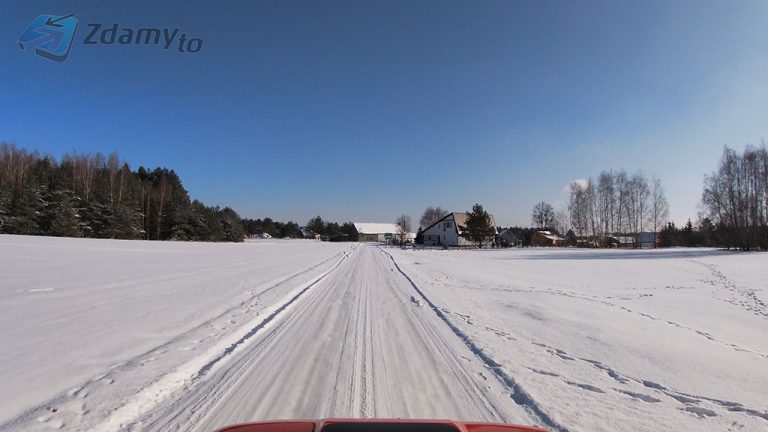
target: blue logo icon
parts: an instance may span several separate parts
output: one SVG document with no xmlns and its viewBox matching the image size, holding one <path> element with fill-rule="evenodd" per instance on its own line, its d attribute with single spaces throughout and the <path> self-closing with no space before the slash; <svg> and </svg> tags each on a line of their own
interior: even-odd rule
<svg viewBox="0 0 768 432">
<path fill-rule="evenodd" d="M 47 15 L 40 15 L 34 19 L 21 35 L 18 40 L 19 47 L 23 50 L 27 48 L 35 48 L 35 53 L 40 56 L 59 62 L 65 61 L 69 54 L 70 49 L 78 24 L 78 20 L 75 13 L 63 16 Z"/>
</svg>

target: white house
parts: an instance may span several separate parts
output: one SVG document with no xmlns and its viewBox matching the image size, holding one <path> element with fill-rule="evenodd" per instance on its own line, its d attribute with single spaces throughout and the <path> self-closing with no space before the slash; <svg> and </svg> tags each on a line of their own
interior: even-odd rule
<svg viewBox="0 0 768 432">
<path fill-rule="evenodd" d="M 462 232 L 460 227 L 466 225 L 468 214 L 464 212 L 453 212 L 445 216 L 422 231 L 425 245 L 457 247 L 462 246 L 476 246 L 473 242 L 461 236 Z M 491 225 L 496 228 L 494 216 L 489 214 Z M 488 239 L 488 244 L 491 244 L 494 240 L 493 236 Z"/>
<path fill-rule="evenodd" d="M 399 225 L 388 223 L 353 223 L 358 233 L 358 242 L 384 242 L 390 239 L 394 239 L 399 233 Z"/>
</svg>

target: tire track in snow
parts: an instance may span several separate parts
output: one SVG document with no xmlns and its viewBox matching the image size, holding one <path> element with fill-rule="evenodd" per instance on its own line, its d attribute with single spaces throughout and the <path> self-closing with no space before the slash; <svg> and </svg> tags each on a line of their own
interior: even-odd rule
<svg viewBox="0 0 768 432">
<path fill-rule="evenodd" d="M 483 367 L 478 363 L 469 365 L 456 358 L 455 349 L 465 349 L 432 314 L 416 308 L 409 300 L 411 289 L 394 270 L 385 256 L 372 247 L 359 247 L 341 267 L 294 303 L 290 312 L 277 317 L 267 331 L 259 333 L 196 382 L 190 383 L 131 424 L 132 429 L 150 431 L 158 430 L 209 431 L 229 424 L 268 418 L 305 418 L 372 416 L 408 418 L 464 418 L 476 420 L 503 421 L 504 417 L 494 403 L 510 401 L 503 395 L 490 394 L 488 384 L 501 388 L 502 383 L 481 383 L 473 374 Z M 510 403 L 498 406 L 519 418 L 535 420 L 524 407 Z"/>
<path fill-rule="evenodd" d="M 450 346 L 445 339 L 445 335 L 440 332 L 444 328 L 440 322 L 435 323 L 431 315 L 422 314 L 421 305 L 414 302 L 411 287 L 407 287 L 405 293 L 400 287 L 404 284 L 399 283 L 395 284 L 385 284 L 390 290 L 393 296 L 399 297 L 402 304 L 410 305 L 411 319 L 407 321 L 420 334 L 424 334 L 423 343 L 433 347 L 432 361 L 436 364 L 443 365 L 457 382 L 445 391 L 458 392 L 459 387 L 469 396 L 468 400 L 473 405 L 475 410 L 483 413 L 482 421 L 509 422 L 502 412 L 503 408 L 496 405 L 490 398 L 488 393 L 491 388 L 487 383 L 479 382 L 476 377 L 475 373 L 485 381 L 487 380 L 482 371 L 470 371 L 465 363 L 457 359 L 460 358 L 471 363 L 471 359 L 460 354 L 457 358 L 456 353 Z M 391 271 L 383 273 L 391 278 L 395 270 L 387 267 Z M 379 256 L 387 263 L 391 263 L 383 253 Z M 465 407 L 460 415 L 465 416 L 468 411 Z M 397 283 L 402 280 L 398 276 Z"/>
<path fill-rule="evenodd" d="M 130 430 L 145 421 L 145 416 L 149 413 L 175 392 L 192 386 L 208 374 L 215 366 L 231 356 L 238 348 L 242 346 L 251 338 L 273 322 L 280 315 L 313 287 L 333 273 L 347 259 L 351 252 L 344 251 L 340 260 L 331 268 L 308 283 L 286 301 L 282 302 L 265 318 L 261 320 L 238 339 L 225 347 L 212 358 L 191 370 L 189 364 L 181 367 L 177 370 L 162 377 L 133 396 L 129 402 L 113 411 L 113 413 L 93 430 L 113 430 L 117 427 L 121 430 Z M 172 419 L 176 419 L 175 415 Z"/>
<path fill-rule="evenodd" d="M 409 283 L 434 312 L 453 332 L 457 336 L 461 339 L 470 351 L 486 364 L 498 379 L 507 386 L 508 389 L 512 391 L 511 398 L 519 405 L 524 407 L 547 427 L 558 432 L 568 432 L 568 429 L 560 424 L 544 411 L 542 407 L 523 389 L 521 385 L 503 371 L 500 364 L 495 361 L 473 342 L 470 337 L 449 320 L 443 311 L 433 303 L 417 285 L 409 275 L 405 273 L 391 254 L 380 248 L 381 252 L 387 255 L 398 271 Z"/>
</svg>

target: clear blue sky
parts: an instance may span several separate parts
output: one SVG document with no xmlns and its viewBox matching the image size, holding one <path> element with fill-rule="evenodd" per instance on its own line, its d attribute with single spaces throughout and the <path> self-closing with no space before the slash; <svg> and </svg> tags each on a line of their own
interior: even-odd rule
<svg viewBox="0 0 768 432">
<path fill-rule="evenodd" d="M 503 224 L 529 224 L 531 207 L 541 199 L 563 207 L 568 199 L 562 188 L 572 180 L 597 175 L 601 169 L 639 170 L 662 177 L 676 222 L 696 215 L 703 175 L 715 169 L 724 143 L 739 148 L 768 137 L 768 1 L 553 2 L 549 1 L 366 1 L 66 2 L 3 2 L 0 22 L 0 140 L 57 156 L 69 151 L 118 153 L 133 166 L 167 166 L 177 170 L 191 196 L 210 204 L 230 205 L 243 216 L 291 219 L 303 223 L 317 213 L 330 220 L 391 222 L 403 211 L 417 220 L 426 205 L 439 205 L 450 210 L 466 210 L 479 201 Z M 200 54 L 182 54 L 153 47 L 81 45 L 91 21 L 133 27 L 174 27 L 205 42 Z M 36 15 L 78 13 L 81 22 L 69 58 L 61 64 L 19 49 L 15 40 Z"/>
</svg>

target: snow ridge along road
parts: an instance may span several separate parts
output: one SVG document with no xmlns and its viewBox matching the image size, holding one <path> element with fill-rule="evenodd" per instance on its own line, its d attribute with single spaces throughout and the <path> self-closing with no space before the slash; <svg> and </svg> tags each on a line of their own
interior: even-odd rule
<svg viewBox="0 0 768 432">
<path fill-rule="evenodd" d="M 442 321 L 429 310 L 412 301 L 413 288 L 396 269 L 392 260 L 375 246 L 360 246 L 322 278 L 305 289 L 302 294 L 270 319 L 269 325 L 260 327 L 248 341 L 229 353 L 228 357 L 179 389 L 151 410 L 130 421 L 112 418 L 108 427 L 148 430 L 208 431 L 224 425 L 258 419 L 342 417 L 415 417 L 542 423 L 504 395 L 504 387 Z"/>
</svg>

